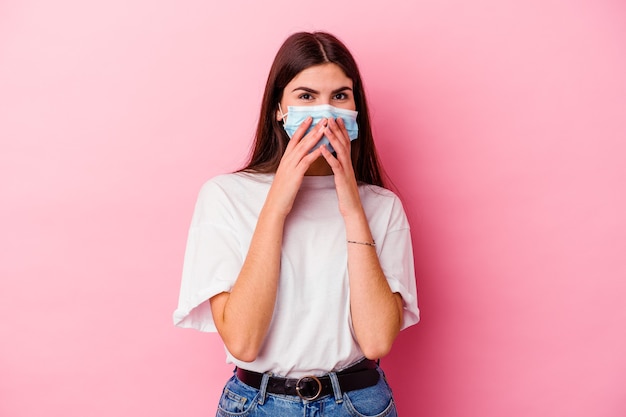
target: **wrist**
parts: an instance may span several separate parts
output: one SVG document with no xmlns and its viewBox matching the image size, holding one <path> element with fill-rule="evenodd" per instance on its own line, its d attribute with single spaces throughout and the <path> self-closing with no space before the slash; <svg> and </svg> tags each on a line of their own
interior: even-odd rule
<svg viewBox="0 0 626 417">
<path fill-rule="evenodd" d="M 342 211 L 342 215 L 347 228 L 351 225 L 362 225 L 363 223 L 368 224 L 367 218 L 362 206 L 358 206 L 350 210 Z"/>
<path fill-rule="evenodd" d="M 257 222 L 263 222 L 272 224 L 277 225 L 284 225 L 284 224 L 289 213 L 289 209 L 286 209 L 284 206 L 276 204 L 272 204 L 268 201 L 262 208 L 259 214 Z"/>
<path fill-rule="evenodd" d="M 346 233 L 346 241 L 375 243 L 373 239 L 367 218 L 362 210 L 360 213 L 355 213 L 354 215 L 346 216 L 344 218 Z"/>
<path fill-rule="evenodd" d="M 347 239 L 347 243 L 351 244 L 355 244 L 364 246 L 368 246 L 375 247 L 376 245 L 375 241 L 372 238 L 372 241 L 358 241 Z"/>
</svg>

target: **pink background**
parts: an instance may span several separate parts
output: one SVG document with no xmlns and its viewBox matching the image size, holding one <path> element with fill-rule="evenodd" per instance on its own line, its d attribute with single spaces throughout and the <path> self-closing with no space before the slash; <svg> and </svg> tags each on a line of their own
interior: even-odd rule
<svg viewBox="0 0 626 417">
<path fill-rule="evenodd" d="M 293 31 L 322 29 L 334 32 L 350 46 L 360 65 L 369 95 L 380 154 L 406 205 L 414 239 L 422 322 L 401 334 L 391 355 L 383 360 L 403 416 L 451 417 L 626 416 L 626 17 L 626 6 L 619 0 L 468 0 L 272 2 L 128 0 L 90 1 L 3 0 L 0 5 L 0 416 L 10 417 L 60 416 L 212 416 L 222 385 L 230 374 L 218 336 L 173 328 L 170 316 L 176 304 L 186 234 L 198 189 L 208 177 L 241 167 L 250 143 L 269 66 L 280 43 Z"/>
</svg>

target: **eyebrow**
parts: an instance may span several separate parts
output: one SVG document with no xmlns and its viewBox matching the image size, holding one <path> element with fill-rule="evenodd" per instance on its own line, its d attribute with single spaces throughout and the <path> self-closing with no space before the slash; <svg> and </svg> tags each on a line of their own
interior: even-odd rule
<svg viewBox="0 0 626 417">
<path fill-rule="evenodd" d="M 302 86 L 303 87 L 298 87 L 292 90 L 292 92 L 294 92 L 298 90 L 300 90 L 313 94 L 319 94 L 319 91 L 306 87 Z M 349 86 L 345 86 L 334 90 L 330 93 L 334 94 L 348 90 L 352 91 L 352 88 L 348 87 Z"/>
</svg>

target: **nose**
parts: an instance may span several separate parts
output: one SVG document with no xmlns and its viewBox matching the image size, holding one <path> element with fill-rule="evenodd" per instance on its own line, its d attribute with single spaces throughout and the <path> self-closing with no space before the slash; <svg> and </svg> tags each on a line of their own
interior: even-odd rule
<svg viewBox="0 0 626 417">
<path fill-rule="evenodd" d="M 327 105 L 331 104 L 331 97 L 329 96 L 321 95 L 321 97 L 319 99 L 319 104 L 322 104 Z"/>
</svg>

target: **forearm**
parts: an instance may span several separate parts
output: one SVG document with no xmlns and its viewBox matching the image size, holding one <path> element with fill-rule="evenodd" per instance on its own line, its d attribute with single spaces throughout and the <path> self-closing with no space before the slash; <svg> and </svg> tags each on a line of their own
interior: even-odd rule
<svg viewBox="0 0 626 417">
<path fill-rule="evenodd" d="M 309 152 L 312 146 L 322 137 L 324 124 L 304 136 L 306 131 L 313 121 L 310 117 L 300 126 L 291 139 L 283 155 L 263 207 L 260 213 L 247 255 L 237 280 L 230 293 L 221 293 L 211 299 L 211 308 L 218 331 L 230 353 L 239 359 L 248 362 L 255 359 L 266 336 L 273 314 L 280 271 L 281 250 L 285 220 L 291 209 L 305 173 L 311 165 L 321 155 L 319 150 Z"/>
<path fill-rule="evenodd" d="M 392 292 L 380 265 L 375 246 L 353 243 L 348 243 L 348 269 L 350 284 L 350 304 L 353 326 L 357 340 L 366 357 L 374 360 L 387 354 L 400 329 L 402 321 L 402 302 L 400 296 Z M 361 212 L 346 218 L 346 232 L 348 240 L 360 242 L 373 242 L 371 232 L 365 214 Z"/>
<path fill-rule="evenodd" d="M 228 350 L 237 358 L 244 361 L 251 361 L 255 359 L 266 335 L 272 318 L 276 297 L 280 268 L 280 257 L 285 217 L 268 208 L 267 203 L 260 214 L 255 231 L 253 235 L 247 255 L 237 280 L 230 293 L 223 293 L 212 299 L 212 309 L 217 328 Z"/>
</svg>

